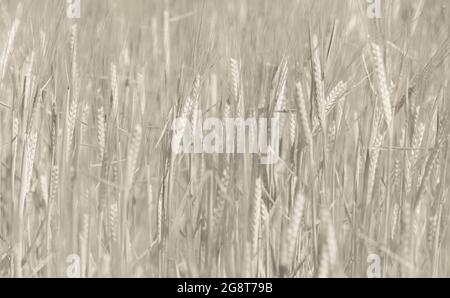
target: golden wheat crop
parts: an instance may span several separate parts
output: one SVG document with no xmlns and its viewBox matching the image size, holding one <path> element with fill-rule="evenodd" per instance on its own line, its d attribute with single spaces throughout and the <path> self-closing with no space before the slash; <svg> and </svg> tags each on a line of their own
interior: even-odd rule
<svg viewBox="0 0 450 298">
<path fill-rule="evenodd" d="M 112 1 L 1 0 L 0 13 L 0 277 L 367 277 L 435 277 L 450 276 L 450 213 L 448 165 L 450 46 L 450 14 L 447 1 L 339 0 L 248 0 Z M 209 153 L 195 147 L 193 153 L 175 153 L 171 145 L 176 136 L 171 123 L 178 117 L 190 120 L 180 129 L 196 139 L 201 129 L 195 122 L 201 118 L 277 119 L 281 138 L 268 149 L 278 153 L 262 163 L 260 153 Z M 235 134 L 256 141 L 260 134 L 243 129 Z M 262 132 L 273 137 L 274 127 Z"/>
</svg>

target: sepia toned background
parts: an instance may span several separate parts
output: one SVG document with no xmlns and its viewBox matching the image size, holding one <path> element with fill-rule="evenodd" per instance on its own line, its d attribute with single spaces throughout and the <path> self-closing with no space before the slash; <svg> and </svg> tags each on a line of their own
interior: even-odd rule
<svg viewBox="0 0 450 298">
<path fill-rule="evenodd" d="M 450 27 L 448 1 L 332 0 L 165 1 L 153 0 L 112 1 L 65 0 L 21 1 L 0 1 L 0 277 L 430 277 L 449 276 L 449 218 L 448 135 Z M 204 117 L 259 118 L 277 117 L 283 125 L 279 159 L 273 164 L 262 165 L 257 154 L 175 154 L 171 149 L 173 119 L 180 117 L 194 118 L 200 112 Z"/>
</svg>

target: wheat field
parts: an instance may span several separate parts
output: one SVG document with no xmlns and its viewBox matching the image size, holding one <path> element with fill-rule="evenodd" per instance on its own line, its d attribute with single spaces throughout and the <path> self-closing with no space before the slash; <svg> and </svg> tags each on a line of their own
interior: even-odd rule
<svg viewBox="0 0 450 298">
<path fill-rule="evenodd" d="M 243 1 L 195 0 L 23 1 L 1 0 L 0 11 L 0 277 L 450 277 L 449 185 L 447 152 L 449 148 L 450 13 L 447 0 L 343 0 L 251 0 Z M 278 119 L 280 136 L 274 147 L 279 153 L 271 163 L 261 163 L 261 153 L 175 153 L 172 147 L 174 118 L 195 119 L 200 115 L 204 118 Z M 251 130 L 242 135 L 252 138 Z"/>
</svg>

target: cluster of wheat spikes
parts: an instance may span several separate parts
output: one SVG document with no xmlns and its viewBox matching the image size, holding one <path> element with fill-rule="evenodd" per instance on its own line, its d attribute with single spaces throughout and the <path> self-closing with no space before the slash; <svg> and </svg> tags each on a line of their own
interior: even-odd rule
<svg viewBox="0 0 450 298">
<path fill-rule="evenodd" d="M 365 277 L 370 265 L 377 265 L 385 277 L 450 276 L 449 185 L 448 169 L 449 91 L 450 17 L 446 0 L 382 1 L 381 18 L 368 18 L 366 0 L 327 1 L 298 0 L 288 1 L 81 1 L 81 19 L 68 19 L 65 1 L 0 1 L 0 277 L 43 277 L 75 275 L 82 277 L 134 276 L 165 277 Z M 200 116 L 204 118 L 278 118 L 280 125 L 279 155 L 272 164 L 261 163 L 260 154 L 194 153 L 175 154 L 171 149 L 173 120 L 180 116 L 192 121 Z M 367 263 L 373 253 L 380 257 L 380 264 Z M 252 141 L 258 136 L 251 130 L 246 134 Z"/>
</svg>

